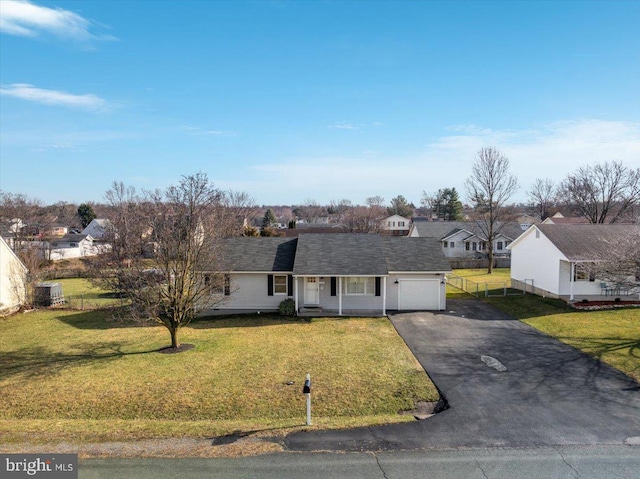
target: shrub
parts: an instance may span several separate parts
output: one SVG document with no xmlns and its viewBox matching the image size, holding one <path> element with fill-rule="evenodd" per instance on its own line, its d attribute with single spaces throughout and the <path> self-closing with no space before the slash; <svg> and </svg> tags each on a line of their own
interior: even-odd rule
<svg viewBox="0 0 640 479">
<path fill-rule="evenodd" d="M 295 303 L 293 299 L 289 298 L 284 300 L 280 303 L 278 308 L 279 312 L 282 316 L 294 316 L 295 314 Z"/>
</svg>

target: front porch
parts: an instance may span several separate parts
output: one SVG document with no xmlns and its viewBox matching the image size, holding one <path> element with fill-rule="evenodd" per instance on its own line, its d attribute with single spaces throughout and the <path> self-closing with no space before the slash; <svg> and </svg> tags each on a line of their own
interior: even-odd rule
<svg viewBox="0 0 640 479">
<path fill-rule="evenodd" d="M 378 317 L 387 316 L 382 314 L 380 309 L 362 310 L 345 309 L 341 312 L 335 309 L 313 308 L 303 307 L 298 312 L 297 316 L 301 318 L 335 317 Z"/>
</svg>

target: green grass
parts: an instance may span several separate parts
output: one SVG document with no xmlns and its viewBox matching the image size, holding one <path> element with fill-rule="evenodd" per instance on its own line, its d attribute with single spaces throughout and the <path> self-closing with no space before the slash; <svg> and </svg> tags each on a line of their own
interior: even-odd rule
<svg viewBox="0 0 640 479">
<path fill-rule="evenodd" d="M 53 281 L 61 284 L 64 295 L 68 306 L 77 309 L 98 309 L 108 307 L 119 306 L 121 302 L 120 298 L 115 297 L 113 293 L 106 291 L 98 287 L 93 286 L 88 279 L 80 278 L 70 278 L 68 279 L 58 279 Z"/>
<path fill-rule="evenodd" d="M 593 311 L 579 311 L 572 308 L 562 301 L 527 294 L 523 296 L 488 298 L 485 301 L 545 333 L 558 339 L 563 342 L 583 351 L 624 372 L 640 382 L 640 308 L 633 308 Z"/>
<path fill-rule="evenodd" d="M 451 275 L 464 278 L 467 289 L 476 292 L 476 282 L 478 285 L 478 290 L 481 296 L 484 295 L 485 283 L 489 283 L 488 287 L 489 291 L 502 289 L 505 283 L 509 288 L 511 285 L 510 272 L 510 268 L 495 268 L 491 274 L 487 274 L 487 269 L 455 269 Z M 467 298 L 472 296 L 470 294 L 453 285 L 457 280 L 450 278 L 447 288 L 447 298 Z"/>
<path fill-rule="evenodd" d="M 199 320 L 181 330 L 180 342 L 194 344 L 196 349 L 166 356 L 155 351 L 169 343 L 168 331 L 160 326 L 132 326 L 112 321 L 109 311 L 78 312 L 61 310 L 49 310 L 17 315 L 1 320 L 0 355 L 0 442 L 106 441 L 179 436 L 208 437 L 239 431 L 297 428 L 304 424 L 305 404 L 301 389 L 306 372 L 312 374 L 314 428 L 336 428 L 406 421 L 412 418 L 398 415 L 398 411 L 413 408 L 415 400 L 435 400 L 438 396 L 436 389 L 386 318 L 317 319 L 311 322 L 285 321 L 278 317 L 254 316 Z"/>
<path fill-rule="evenodd" d="M 599 359 L 624 372 L 640 382 L 640 308 L 593 311 L 577 311 L 561 300 L 527 294 L 514 296 L 481 298 L 484 301 L 504 311 L 514 317 L 557 339 Z M 488 276 L 485 269 L 454 270 L 453 274 L 478 283 L 487 283 L 507 282 L 510 286 L 510 269 L 494 269 L 493 274 Z M 470 295 L 448 284 L 447 289 L 447 298 L 470 298 Z"/>
</svg>

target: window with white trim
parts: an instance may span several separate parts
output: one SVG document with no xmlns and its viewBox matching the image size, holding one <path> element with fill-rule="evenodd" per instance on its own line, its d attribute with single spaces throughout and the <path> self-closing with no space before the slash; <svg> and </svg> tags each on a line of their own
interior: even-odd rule
<svg viewBox="0 0 640 479">
<path fill-rule="evenodd" d="M 345 283 L 345 295 L 375 295 L 375 281 L 373 277 L 348 277 L 344 279 Z"/>
<path fill-rule="evenodd" d="M 277 295 L 286 295 L 287 293 L 287 276 L 285 275 L 274 275 L 274 294 Z"/>
<path fill-rule="evenodd" d="M 443 242 L 443 247 L 446 248 L 448 247 L 448 242 L 446 241 Z"/>
<path fill-rule="evenodd" d="M 498 241 L 497 244 L 497 250 L 503 250 L 503 243 L 502 241 Z"/>
<path fill-rule="evenodd" d="M 449 247 L 451 248 L 455 248 L 455 241 L 454 243 L 453 241 L 449 243 Z"/>
</svg>

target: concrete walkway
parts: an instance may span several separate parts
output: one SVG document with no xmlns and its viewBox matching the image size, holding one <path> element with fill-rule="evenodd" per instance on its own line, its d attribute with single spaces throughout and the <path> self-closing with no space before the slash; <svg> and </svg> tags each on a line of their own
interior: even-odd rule
<svg viewBox="0 0 640 479">
<path fill-rule="evenodd" d="M 412 423 L 349 430 L 295 433 L 286 437 L 286 445 L 293 450 L 386 450 L 430 448 L 490 447 L 627 444 L 640 443 L 640 385 L 616 370 L 474 299 L 448 301 L 449 311 L 437 314 L 424 312 L 397 314 L 391 318 L 394 325 L 447 400 L 451 408 L 429 419 Z"/>
</svg>

